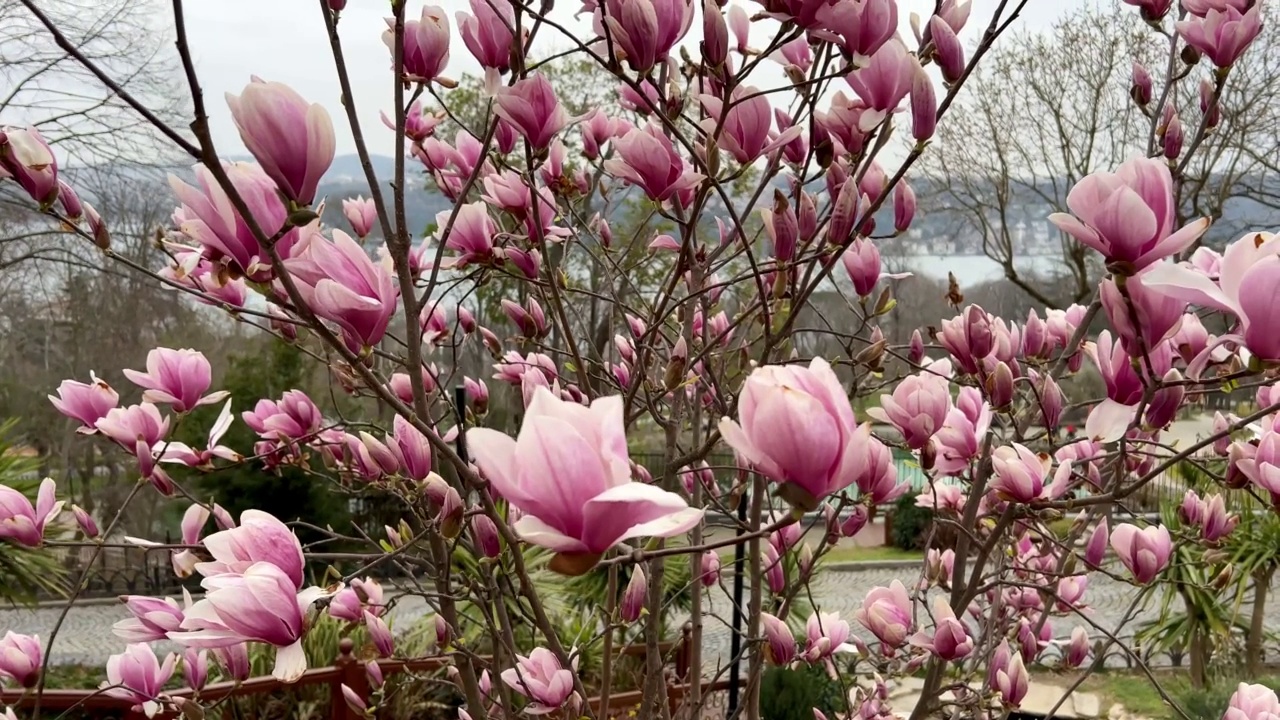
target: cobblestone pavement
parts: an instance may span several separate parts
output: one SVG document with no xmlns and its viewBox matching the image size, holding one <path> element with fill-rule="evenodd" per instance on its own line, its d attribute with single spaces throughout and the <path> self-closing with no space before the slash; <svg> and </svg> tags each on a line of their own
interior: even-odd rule
<svg viewBox="0 0 1280 720">
<path fill-rule="evenodd" d="M 75 606 L 68 614 L 51 650 L 51 662 L 55 664 L 103 664 L 108 656 L 123 649 L 124 642 L 112 634 L 111 625 L 128 615 L 119 604 L 95 603 Z M 858 635 L 866 640 L 871 637 L 852 618 L 868 590 L 876 586 L 886 586 L 896 578 L 909 586 L 918 578 L 916 568 L 861 568 L 848 570 L 831 569 L 821 573 L 812 585 L 814 604 L 823 611 L 840 613 Z M 732 603 L 723 589 L 711 592 L 705 627 L 706 639 L 703 652 L 704 670 L 712 675 L 729 660 Z M 1108 631 L 1116 630 L 1137 592 L 1132 586 L 1095 574 L 1090 581 L 1085 597 L 1092 607 L 1091 620 Z M 61 607 L 48 606 L 35 609 L 0 609 L 0 633 L 7 630 L 37 635 L 46 640 L 61 611 Z M 420 598 L 403 598 L 392 613 L 393 627 L 404 628 L 427 613 L 428 609 Z M 1076 624 L 1084 624 L 1078 619 L 1055 619 L 1052 623 L 1055 639 L 1066 639 Z M 1148 607 L 1137 612 L 1127 627 L 1131 628 L 1158 615 L 1158 597 L 1148 602 Z M 1280 631 L 1280 602 L 1271 602 L 1266 624 L 1271 631 Z M 1095 639 L 1105 637 L 1104 632 L 1090 630 Z M 801 617 L 807 617 L 808 609 L 801 609 Z"/>
</svg>

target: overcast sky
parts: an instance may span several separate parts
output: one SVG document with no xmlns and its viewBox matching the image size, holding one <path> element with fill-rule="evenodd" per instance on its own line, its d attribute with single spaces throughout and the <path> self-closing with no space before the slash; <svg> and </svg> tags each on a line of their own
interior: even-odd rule
<svg viewBox="0 0 1280 720">
<path fill-rule="evenodd" d="M 193 53 L 211 114 L 215 138 L 221 153 L 243 152 L 223 99 L 224 92 L 238 93 L 253 75 L 289 84 L 307 98 L 328 106 L 338 134 L 338 154 L 355 150 L 338 100 L 340 94 L 317 0 L 193 0 L 186 3 L 187 22 Z M 391 154 L 391 133 L 383 130 L 378 118 L 379 110 L 390 110 L 392 87 L 389 53 L 381 38 L 388 6 L 385 0 L 349 0 L 340 25 L 360 117 L 374 153 Z M 447 75 L 453 77 L 478 72 L 480 68 L 458 37 L 455 12 L 469 8 L 465 0 L 444 0 L 440 3 L 449 17 L 453 41 Z M 1043 29 L 1068 10 L 1084 5 L 1089 0 L 1031 0 L 1016 24 L 1025 29 Z M 583 38 L 591 36 L 588 16 L 575 19 L 572 14 L 581 6 L 579 0 L 558 0 L 552 17 Z M 974 0 L 971 18 L 961 37 L 968 43 L 975 43 L 999 0 Z M 933 0 L 899 0 L 902 37 L 911 37 L 907 18 L 911 11 L 924 12 L 933 7 Z M 540 55 L 570 47 L 558 31 L 543 31 L 533 52 Z M 756 80 L 760 87 L 782 79 L 781 72 L 771 68 L 776 74 Z M 733 0 L 753 15 L 761 7 L 755 3 Z M 407 11 L 416 18 L 424 3 L 411 1 Z M 700 35 L 700 23 L 697 19 L 688 37 Z M 767 42 L 762 31 L 758 46 Z"/>
</svg>

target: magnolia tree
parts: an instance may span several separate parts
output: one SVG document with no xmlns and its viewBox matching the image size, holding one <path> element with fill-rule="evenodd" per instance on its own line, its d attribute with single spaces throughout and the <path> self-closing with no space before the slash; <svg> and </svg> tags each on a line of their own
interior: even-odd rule
<svg viewBox="0 0 1280 720">
<path fill-rule="evenodd" d="M 365 629 L 378 656 L 397 654 L 385 612 L 397 595 L 372 578 L 407 569 L 403 592 L 426 598 L 464 717 L 593 717 L 610 704 L 612 659 L 624 639 L 646 645 L 641 717 L 670 716 L 661 650 L 666 618 L 685 624 L 693 669 L 676 712 L 699 713 L 708 681 L 741 662 L 745 716 L 757 719 L 765 666 L 825 665 L 841 677 L 860 716 L 1005 717 L 1027 694 L 1029 664 L 1077 668 L 1092 654 L 1121 654 L 1145 668 L 1123 627 L 1104 627 L 1089 611 L 1088 581 L 1102 574 L 1133 586 L 1134 607 L 1161 582 L 1175 544 L 1214 549 L 1236 526 L 1223 498 L 1280 499 L 1280 398 L 1271 387 L 1280 353 L 1272 312 L 1280 286 L 1280 238 L 1254 231 L 1218 251 L 1196 245 L 1209 220 L 1176 223 L 1174 199 L 1190 159 L 1221 126 L 1217 102 L 1261 26 L 1255 0 L 1129 0 L 1168 49 L 1164 68 L 1112 92 L 1133 95 L 1150 120 L 1149 153 L 1081 179 L 1051 222 L 1107 266 L 1090 305 L 1001 319 L 951 293 L 957 315 L 893 348 L 877 326 L 894 304 L 875 244 L 911 227 L 916 200 L 907 180 L 975 67 L 1028 3 L 1008 1 L 980 19 L 964 0 L 941 0 L 902 33 L 896 0 L 772 0 L 750 7 L 671 0 L 586 2 L 592 35 L 580 38 L 557 12 L 505 0 L 472 0 L 468 12 L 392 3 L 385 34 L 392 70 L 383 78 L 349 77 L 338 32 L 344 0 L 321 0 L 309 22 L 323 24 L 344 97 L 345 124 L 367 174 L 369 198 L 342 198 L 349 229 L 320 224 L 317 185 L 336 154 L 334 118 L 287 86 L 256 78 L 226 101 L 253 162 L 226 162 L 215 148 L 178 1 L 174 26 L 195 113 L 188 132 L 170 127 L 66 39 L 34 0 L 22 2 L 58 43 L 196 162 L 194 177 L 170 181 L 176 210 L 161 238 L 171 263 L 138 270 L 327 364 L 346 392 L 375 400 L 380 412 L 335 423 L 297 389 L 252 407 L 211 387 L 210 363 L 197 351 L 157 348 L 126 378 L 142 392 L 135 405 L 96 377 L 67 379 L 50 399 L 92 441 L 137 459 L 132 497 L 157 492 L 186 502 L 180 543 L 169 545 L 176 575 L 201 577 L 199 599 L 128 598 L 116 631 L 128 648 L 108 661 L 106 691 L 153 713 L 197 706 L 211 658 L 228 680 L 245 679 L 252 646 L 274 647 L 274 677 L 296 682 L 308 666 L 302 643 L 324 614 Z M 255 509 L 234 518 L 185 489 L 183 479 L 238 464 L 326 471 L 339 485 L 390 499 L 400 521 L 341 539 L 364 549 L 350 574 L 318 577 L 289 523 Z M 955 542 L 930 549 L 920 571 L 868 592 L 851 618 L 803 602 L 818 559 L 909 489 L 892 460 L 894 449 L 912 454 L 926 481 L 918 498 Z M 69 233 L 114 258 L 108 223 L 59 176 L 56 155 L 35 129 L 8 127 L 0 138 L 4 176 Z M 1216 490 L 1187 496 L 1179 525 L 1149 524 L 1123 512 L 1125 501 L 1177 463 L 1216 453 Z M 743 656 L 706 663 L 703 643 L 721 570 L 718 550 L 746 544 Z M 1222 387 L 1257 386 L 1258 412 L 1218 419 L 1210 438 L 1175 448 L 1160 436 L 1181 410 Z M 564 58 L 593 63 L 617 82 L 618 108 L 571 117 L 542 68 Z M 573 637 L 554 622 L 535 572 L 604 576 L 607 599 Z M 366 138 L 370 112 L 349 102 L 353 82 L 393 86 L 395 177 L 377 177 Z M 50 480 L 35 501 L 0 487 L 0 537 L 38 547 L 61 508 Z M 0 673 L 39 693 L 48 659 L 39 639 L 10 633 L 0 643 Z M 450 55 L 471 54 L 485 72 L 478 126 L 450 115 Z M 454 204 L 420 243 L 405 220 L 414 167 Z M 1272 691 L 1242 683 L 1227 716 L 1258 719 L 1280 713 Z M 817 291 L 845 296 L 848 316 L 815 330 L 797 322 Z M 680 558 L 693 567 L 688 616 L 668 610 L 667 576 Z M 173 434 L 202 405 L 222 408 L 202 445 L 178 443 Z M 467 308 L 473 293 L 499 291 L 509 324 L 488 327 Z M 493 356 L 493 377 L 464 377 L 450 360 L 469 345 Z M 72 508 L 88 545 L 100 552 L 119 524 Z M 524 406 L 518 426 L 487 422 L 490 386 Z M 918 705 L 892 708 L 887 687 L 915 672 L 925 677 Z M 1106 397 L 1068 397 L 1064 377 L 1097 369 Z M 624 201 L 645 208 L 647 221 L 616 239 L 609 224 Z M 840 355 L 800 358 L 801 333 L 836 337 Z M 1205 100 L 1170 123 L 1167 101 L 1203 84 Z M 220 438 L 238 421 L 259 435 L 253 447 L 224 447 Z M 1068 438 L 1061 417 L 1071 407 L 1088 407 L 1084 438 Z M 603 351 L 580 308 L 608 304 Z M 707 458 L 732 451 L 734 484 L 721 488 Z M 601 682 L 587 686 L 576 669 L 588 653 L 602 661 Z M 164 688 L 179 663 L 195 693 L 173 698 Z M 737 524 L 736 538 L 704 532 L 711 512 Z M 644 467 L 628 456 L 641 443 L 662 451 Z M 149 644 L 167 639 L 187 648 L 161 660 Z M 610 293 L 589 292 L 586 273 L 604 273 Z M 375 696 L 347 693 L 359 712 L 372 712 Z M 451 139 L 434 132 L 446 115 L 460 128 Z M 383 246 L 362 242 L 376 227 Z"/>
</svg>

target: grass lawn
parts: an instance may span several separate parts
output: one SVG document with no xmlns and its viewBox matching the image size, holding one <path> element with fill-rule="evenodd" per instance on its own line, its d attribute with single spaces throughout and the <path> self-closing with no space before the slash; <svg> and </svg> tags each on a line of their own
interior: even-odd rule
<svg viewBox="0 0 1280 720">
<path fill-rule="evenodd" d="M 839 562 L 900 560 L 909 561 L 923 561 L 924 554 L 919 551 L 905 551 L 892 546 L 872 547 L 837 546 L 823 556 L 822 562 L 830 563 Z"/>
<path fill-rule="evenodd" d="M 1128 713 L 1152 720 L 1181 720 L 1181 716 L 1165 703 L 1160 694 L 1145 675 L 1137 671 L 1104 671 L 1091 674 L 1080 687 L 1080 691 L 1093 693 L 1099 696 L 1101 712 L 1105 715 L 1113 704 L 1120 703 Z M 1209 689 L 1197 691 L 1191 688 L 1184 669 L 1164 669 L 1153 672 L 1161 686 L 1192 720 L 1219 720 L 1236 685 L 1236 680 L 1220 680 Z M 1078 675 L 1047 672 L 1032 672 L 1032 680 L 1062 686 L 1070 685 Z M 1270 687 L 1280 686 L 1280 676 L 1266 676 L 1257 681 Z"/>
</svg>

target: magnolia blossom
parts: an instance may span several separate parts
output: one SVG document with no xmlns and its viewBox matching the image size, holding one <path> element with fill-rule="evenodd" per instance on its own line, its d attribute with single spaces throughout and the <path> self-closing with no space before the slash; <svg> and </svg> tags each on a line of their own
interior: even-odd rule
<svg viewBox="0 0 1280 720">
<path fill-rule="evenodd" d="M 501 89 L 495 98 L 494 113 L 512 125 L 534 149 L 547 148 L 554 137 L 572 121 L 564 105 L 560 103 L 553 88 L 545 76 L 540 73 L 533 73 L 511 86 Z"/>
<path fill-rule="evenodd" d="M 877 441 L 859 427 L 845 392 L 831 367 L 822 358 L 815 358 L 807 367 L 792 365 L 772 365 L 759 367 L 748 376 L 739 399 L 738 420 L 722 419 L 719 428 L 724 439 L 746 463 L 772 480 L 783 485 L 781 490 L 791 502 L 808 509 L 815 508 L 821 499 L 852 484 L 864 466 L 866 447 Z"/>
<path fill-rule="evenodd" d="M 306 613 L 312 604 L 326 594 L 322 588 L 312 587 L 299 591 L 296 582 L 277 566 L 269 562 L 254 562 L 243 569 L 242 574 L 221 574 L 206 577 L 202 583 L 206 596 L 187 609 L 179 631 L 169 632 L 169 638 L 190 647 L 223 648 L 247 641 L 267 643 L 277 648 L 273 676 L 284 682 L 295 682 L 307 668 L 307 660 L 302 645 Z M 216 534 L 206 539 L 206 546 L 214 538 Z"/>
<path fill-rule="evenodd" d="M 149 718 L 160 711 L 164 687 L 175 670 L 177 657 L 174 653 L 167 654 L 162 664 L 150 646 L 144 643 L 129 644 L 123 653 L 109 656 L 106 666 L 107 679 L 101 684 L 105 695 L 133 701 L 135 708 L 140 707 Z"/>
<path fill-rule="evenodd" d="M 695 187 L 705 179 L 703 175 L 691 171 L 684 160 L 675 150 L 670 140 L 657 125 L 651 123 L 642 128 L 634 128 L 612 141 L 616 156 L 604 161 L 604 168 L 609 174 L 643 189 L 650 199 L 661 202 Z"/>
<path fill-rule="evenodd" d="M 0 677 L 8 677 L 24 688 L 33 687 L 38 682 L 43 660 L 43 650 L 38 636 L 25 635 L 7 631 L 0 641 Z"/>
<path fill-rule="evenodd" d="M 1226 68 L 1234 64 L 1261 32 L 1263 21 L 1260 4 L 1255 4 L 1247 10 L 1234 3 L 1224 3 L 1218 8 L 1204 8 L 1203 16 L 1190 15 L 1175 24 L 1178 33 L 1188 45 L 1201 52 L 1220 68 Z"/>
<path fill-rule="evenodd" d="M 51 206 L 59 197 L 59 183 L 57 173 L 57 161 L 48 143 L 35 127 L 22 128 L 4 127 L 0 132 L 0 178 L 13 178 L 30 197 L 44 208 Z"/>
<path fill-rule="evenodd" d="M 45 478 L 40 484 L 35 507 L 26 496 L 14 489 L 0 484 L 0 539 L 7 539 L 27 547 L 38 547 L 42 545 L 45 528 L 61 511 L 64 501 L 56 501 L 56 483 L 50 478 Z"/>
<path fill-rule="evenodd" d="M 1228 245 L 1222 256 L 1216 280 L 1202 269 L 1169 263 L 1161 263 L 1144 276 L 1143 283 L 1150 289 L 1191 303 L 1231 314 L 1239 320 L 1238 334 L 1224 335 L 1200 355 L 1229 340 L 1242 341 L 1251 353 L 1263 360 L 1273 361 L 1280 360 L 1280 334 L 1275 323 L 1276 315 L 1271 293 L 1280 281 L 1280 237 L 1269 233 L 1251 233 Z M 1202 357 L 1192 364 L 1201 366 L 1210 358 Z"/>
<path fill-rule="evenodd" d="M 291 581 L 295 589 L 302 587 L 304 559 L 300 542 L 291 530 L 275 517 L 263 511 L 251 509 L 241 513 L 240 526 L 211 534 L 203 540 L 205 548 L 212 557 L 212 561 L 198 564 L 196 568 L 205 578 L 241 573 L 254 564 L 267 563 L 276 567 Z"/>
<path fill-rule="evenodd" d="M 553 652 L 543 647 L 536 647 L 527 656 L 517 655 L 516 666 L 503 671 L 500 676 L 506 685 L 529 700 L 531 705 L 525 710 L 534 715 L 550 713 L 564 706 L 574 692 L 574 669 L 563 668 Z"/>
<path fill-rule="evenodd" d="M 1172 543 L 1168 529 L 1162 526 L 1152 526 L 1141 529 L 1129 523 L 1119 524 L 1112 532 L 1110 543 L 1113 550 L 1138 583 L 1143 584 L 1150 583 L 1168 564 L 1172 550 Z"/>
<path fill-rule="evenodd" d="M 855 619 L 872 633 L 885 645 L 890 648 L 899 648 L 905 643 L 913 623 L 912 614 L 912 604 L 905 587 L 900 581 L 894 580 L 889 587 L 874 587 L 866 596 L 861 607 L 855 614 Z"/>
<path fill-rule="evenodd" d="M 81 423 L 76 432 L 91 434 L 97 432 L 96 423 L 112 409 L 118 406 L 119 394 L 91 371 L 89 384 L 71 380 L 63 380 L 58 389 L 56 397 L 52 395 L 47 396 L 58 412 Z"/>
<path fill-rule="evenodd" d="M 470 0 L 471 14 L 461 11 L 455 13 L 459 32 L 466 47 L 483 67 L 503 72 L 510 68 L 510 56 L 514 38 L 512 30 L 516 25 L 514 10 L 510 0 Z"/>
<path fill-rule="evenodd" d="M 881 407 L 868 410 L 868 414 L 879 421 L 893 424 L 903 435 L 903 439 L 910 448 L 919 449 L 928 444 L 933 435 L 941 429 L 951 408 L 948 378 L 950 367 L 945 361 L 935 364 L 920 374 L 909 376 L 895 388 L 893 394 L 880 396 Z"/>
<path fill-rule="evenodd" d="M 1274 720 L 1280 717 L 1280 703 L 1275 692 L 1267 686 L 1259 684 L 1250 684 L 1241 682 L 1229 700 L 1227 708 L 1223 716 L 1223 720 Z"/>
<path fill-rule="evenodd" d="M 402 57 L 404 74 L 407 80 L 427 83 L 436 79 L 448 63 L 450 34 L 448 19 L 439 6 L 423 6 L 419 20 L 406 20 L 403 24 L 403 46 Z M 394 55 L 395 33 L 395 20 L 387 18 L 388 30 L 384 31 L 382 39 Z"/>
<path fill-rule="evenodd" d="M 247 148 L 288 199 L 303 205 L 312 204 L 320 180 L 331 164 L 335 153 L 335 137 L 329 114 L 321 104 L 308 104 L 296 91 L 282 83 L 264 81 L 255 77 L 239 96 L 227 94 L 226 98 L 241 138 Z"/>
<path fill-rule="evenodd" d="M 167 639 L 169 633 L 179 629 L 185 616 L 185 609 L 190 609 L 192 602 L 191 596 L 184 590 L 185 606 L 181 606 L 172 598 L 160 598 L 132 595 L 121 597 L 122 602 L 133 617 L 114 623 L 113 630 L 115 635 L 130 643 L 144 643 Z"/>
<path fill-rule="evenodd" d="M 806 647 L 803 654 L 805 660 L 811 663 L 820 661 L 836 652 L 847 652 L 853 650 L 853 646 L 847 642 L 850 632 L 849 624 L 840 618 L 839 613 L 815 612 L 806 621 Z"/>
<path fill-rule="evenodd" d="M 925 648 L 940 658 L 949 661 L 960 659 L 972 652 L 974 643 L 963 623 L 958 619 L 948 603 L 943 597 L 939 596 L 934 600 L 933 617 L 935 625 L 933 634 L 921 630 L 910 638 L 911 644 Z"/>
<path fill-rule="evenodd" d="M 1068 194 L 1067 205 L 1072 214 L 1054 213 L 1049 216 L 1050 221 L 1080 242 L 1098 251 L 1110 262 L 1127 264 L 1134 271 L 1140 270 L 1164 258 L 1182 251 L 1198 239 L 1209 228 L 1209 218 L 1202 218 L 1174 231 L 1175 213 L 1172 178 L 1168 165 L 1163 161 L 1152 158 L 1136 158 L 1123 163 L 1115 173 L 1101 171 L 1088 175 L 1077 183 Z"/>
<path fill-rule="evenodd" d="M 307 234 L 292 257 L 285 262 L 300 295 L 315 314 L 338 325 L 349 347 L 355 352 L 379 343 L 385 334 L 399 297 L 399 286 L 386 267 L 376 262 L 347 233 L 334 229 L 331 241 L 317 232 Z"/>
<path fill-rule="evenodd" d="M 483 427 L 469 431 L 466 438 L 478 465 L 498 493 L 523 513 L 512 527 L 525 541 L 548 548 L 559 554 L 552 566 L 570 573 L 586 572 L 604 552 L 623 540 L 636 537 L 671 537 L 685 533 L 701 521 L 703 510 L 690 508 L 682 497 L 652 485 L 632 482 L 623 421 L 623 405 L 621 396 L 598 398 L 589 407 L 559 399 L 545 387 L 538 387 L 527 410 L 517 439 Z"/>
</svg>

